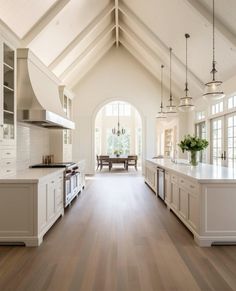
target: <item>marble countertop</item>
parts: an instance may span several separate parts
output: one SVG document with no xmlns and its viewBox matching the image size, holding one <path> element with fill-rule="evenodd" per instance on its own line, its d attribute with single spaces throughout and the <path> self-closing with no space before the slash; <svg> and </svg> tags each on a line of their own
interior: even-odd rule
<svg viewBox="0 0 236 291">
<path fill-rule="evenodd" d="M 65 169 L 63 168 L 31 168 L 21 171 L 17 171 L 16 173 L 8 175 L 9 176 L 0 176 L 0 183 L 37 183 L 48 176 L 55 174 L 63 173 Z"/>
<path fill-rule="evenodd" d="M 173 171 L 177 173 L 188 177 L 198 181 L 200 183 L 235 183 L 236 185 L 236 169 L 235 169 L 219 166 L 208 164 L 201 163 L 200 162 L 198 166 L 192 166 L 182 161 L 178 163 L 174 163 L 169 159 L 148 159 L 148 162 L 149 161 L 164 169 Z"/>
</svg>

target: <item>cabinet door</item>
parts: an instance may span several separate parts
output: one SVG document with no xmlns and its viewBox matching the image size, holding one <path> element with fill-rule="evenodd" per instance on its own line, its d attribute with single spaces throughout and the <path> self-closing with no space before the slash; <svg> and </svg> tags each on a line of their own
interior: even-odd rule
<svg viewBox="0 0 236 291">
<path fill-rule="evenodd" d="M 55 212 L 55 191 L 56 193 L 55 184 L 55 180 L 50 180 L 48 184 L 47 201 L 47 221 L 49 221 L 54 218 Z"/>
<path fill-rule="evenodd" d="M 173 182 L 171 182 L 171 205 L 174 210 L 178 211 L 179 207 L 179 188 L 178 184 L 177 184 Z"/>
<path fill-rule="evenodd" d="M 15 125 L 16 121 L 15 114 L 15 89 L 16 63 L 15 50 L 8 45 L 4 42 L 2 47 L 3 53 L 3 97 L 2 95 L 3 113 L 3 139 L 4 143 L 9 145 L 14 144 L 15 136 Z"/>
<path fill-rule="evenodd" d="M 165 175 L 165 201 L 168 203 L 170 203 L 171 199 L 171 187 L 170 176 L 168 172 L 166 170 Z"/>
<path fill-rule="evenodd" d="M 63 207 L 63 196 L 64 198 L 63 193 L 64 193 L 63 190 L 63 176 L 61 175 L 56 179 L 55 198 L 55 204 L 56 210 L 54 211 L 59 212 Z"/>
<path fill-rule="evenodd" d="M 199 212 L 199 205 L 198 194 L 196 193 L 190 193 L 190 191 L 189 190 L 188 197 L 188 222 L 190 225 L 194 230 L 198 230 L 199 226 L 200 215 Z"/>
<path fill-rule="evenodd" d="M 180 216 L 186 220 L 187 220 L 188 214 L 188 190 L 187 192 L 184 188 L 180 187 L 179 190 L 179 212 Z"/>
<path fill-rule="evenodd" d="M 38 189 L 38 232 L 40 233 L 46 227 L 47 223 L 47 197 L 48 185 L 45 183 L 41 183 L 43 184 L 39 184 Z"/>
</svg>

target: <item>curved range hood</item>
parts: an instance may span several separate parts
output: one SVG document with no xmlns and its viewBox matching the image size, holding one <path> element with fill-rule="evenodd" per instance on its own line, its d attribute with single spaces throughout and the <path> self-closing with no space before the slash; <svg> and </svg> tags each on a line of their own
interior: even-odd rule
<svg viewBox="0 0 236 291">
<path fill-rule="evenodd" d="M 62 108 L 61 101 L 60 103 L 59 88 L 60 82 L 53 73 L 51 73 L 47 67 L 28 49 L 17 49 L 17 100 L 18 120 L 29 123 L 48 128 L 59 129 L 74 129 L 75 127 L 74 122 L 67 118 Z"/>
</svg>

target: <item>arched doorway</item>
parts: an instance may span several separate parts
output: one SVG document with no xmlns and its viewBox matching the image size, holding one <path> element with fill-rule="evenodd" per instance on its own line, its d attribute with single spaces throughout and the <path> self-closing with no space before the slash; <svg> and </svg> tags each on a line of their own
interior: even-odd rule
<svg viewBox="0 0 236 291">
<path fill-rule="evenodd" d="M 98 155 L 113 155 L 117 153 L 117 152 L 122 155 L 138 155 L 138 167 L 140 170 L 142 166 L 143 154 L 143 143 L 142 120 L 141 116 L 137 109 L 129 103 L 122 101 L 119 100 L 106 103 L 97 113 L 95 118 L 94 137 L 94 158 Z M 117 135 L 118 125 L 118 118 L 121 133 Z"/>
</svg>

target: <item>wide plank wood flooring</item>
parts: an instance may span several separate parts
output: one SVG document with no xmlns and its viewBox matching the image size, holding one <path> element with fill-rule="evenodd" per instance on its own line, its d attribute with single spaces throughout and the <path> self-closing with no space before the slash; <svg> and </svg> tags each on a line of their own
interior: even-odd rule
<svg viewBox="0 0 236 291">
<path fill-rule="evenodd" d="M 66 212 L 64 217 L 58 221 L 45 237 L 42 245 L 37 248 L 29 248 L 17 246 L 0 246 L 0 290 L 25 291 L 47 290 L 98 291 L 121 291 L 184 290 L 188 291 L 197 290 L 217 290 L 221 291 L 236 290 L 236 246 L 216 246 L 209 248 L 199 248 L 195 243 L 191 234 L 173 214 L 167 210 L 163 202 L 155 196 L 151 190 L 144 184 L 143 177 L 131 171 L 131 173 L 109 173 L 99 174 L 88 179 L 86 189 Z"/>
</svg>

